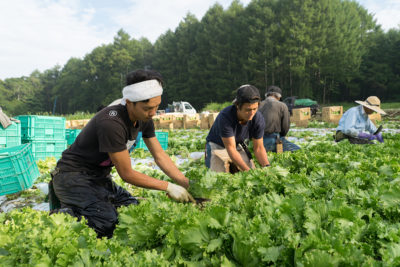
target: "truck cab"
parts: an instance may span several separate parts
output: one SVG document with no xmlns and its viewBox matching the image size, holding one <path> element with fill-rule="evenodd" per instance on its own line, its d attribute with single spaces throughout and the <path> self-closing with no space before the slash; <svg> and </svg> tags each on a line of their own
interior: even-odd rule
<svg viewBox="0 0 400 267">
<path fill-rule="evenodd" d="M 190 103 L 183 101 L 174 101 L 173 103 L 168 105 L 168 112 L 176 113 L 195 114 L 196 114 L 196 110 L 194 108 Z"/>
</svg>

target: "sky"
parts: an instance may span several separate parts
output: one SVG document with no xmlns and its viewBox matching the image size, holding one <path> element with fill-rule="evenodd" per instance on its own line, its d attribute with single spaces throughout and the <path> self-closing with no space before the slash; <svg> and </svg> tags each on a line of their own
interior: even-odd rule
<svg viewBox="0 0 400 267">
<path fill-rule="evenodd" d="M 28 76 L 35 70 L 44 71 L 58 65 L 63 66 L 71 57 L 82 58 L 96 47 L 111 43 L 118 30 L 123 29 L 133 38 L 138 39 L 145 36 L 153 43 L 158 37 L 169 29 L 174 30 L 189 11 L 200 20 L 207 10 L 218 1 L 226 9 L 233 0 L 15 0 L 11 1 L 0 0 L 0 79 Z M 356 0 L 371 13 L 384 30 L 400 27 L 400 0 Z M 241 0 L 242 4 L 246 6 L 251 0 Z"/>
</svg>

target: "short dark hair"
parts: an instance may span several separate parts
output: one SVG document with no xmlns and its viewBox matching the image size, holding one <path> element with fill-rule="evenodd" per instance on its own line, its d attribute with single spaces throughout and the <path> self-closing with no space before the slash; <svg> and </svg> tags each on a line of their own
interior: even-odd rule
<svg viewBox="0 0 400 267">
<path fill-rule="evenodd" d="M 131 72 L 126 75 L 126 86 L 141 82 L 154 79 L 158 81 L 162 86 L 163 83 L 163 79 L 160 73 L 154 70 L 144 70 L 140 69 Z M 137 102 L 148 102 L 149 100 L 148 98 L 147 100 L 139 101 Z"/>
<path fill-rule="evenodd" d="M 129 85 L 145 81 L 155 79 L 161 83 L 159 84 L 163 84 L 163 79 L 160 73 L 156 71 L 152 70 L 143 70 L 139 69 L 141 70 L 136 70 L 131 72 L 126 75 L 126 85 Z"/>
<path fill-rule="evenodd" d="M 243 85 L 238 88 L 236 93 L 236 97 L 234 101 L 234 104 L 241 108 L 243 104 L 248 103 L 259 103 L 261 100 L 260 94 L 258 89 L 254 86 L 250 85 Z"/>
</svg>

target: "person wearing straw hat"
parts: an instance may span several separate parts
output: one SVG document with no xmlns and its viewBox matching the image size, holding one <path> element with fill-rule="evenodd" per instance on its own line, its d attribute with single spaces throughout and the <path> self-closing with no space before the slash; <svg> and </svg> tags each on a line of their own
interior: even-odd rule
<svg viewBox="0 0 400 267">
<path fill-rule="evenodd" d="M 375 96 L 370 96 L 364 101 L 354 101 L 361 105 L 351 108 L 344 113 L 339 122 L 339 124 L 336 130 L 335 141 L 339 142 L 347 138 L 351 144 L 372 144 L 374 139 L 382 143 L 384 142 L 383 137 L 381 132 L 381 126 L 378 130 L 369 118 L 368 115 L 376 112 L 382 114 L 386 114 L 380 107 L 381 102 L 379 98 Z"/>
<path fill-rule="evenodd" d="M 111 237 L 118 220 L 117 208 L 133 204 L 138 204 L 138 200 L 112 180 L 110 173 L 114 166 L 121 178 L 127 183 L 144 188 L 166 191 L 169 197 L 178 202 L 196 202 L 187 191 L 189 181 L 162 148 L 156 137 L 152 118 L 161 102 L 161 96 L 163 92 L 161 75 L 157 72 L 149 70 L 137 70 L 128 74 L 126 78 L 127 84 L 122 91 L 123 98 L 117 104 L 103 108 L 96 114 L 82 130 L 72 145 L 62 153 L 62 157 L 57 163 L 57 167 L 52 173 L 52 179 L 48 187 L 52 190 L 50 204 L 55 200 L 59 200 L 61 208 L 52 212 L 65 212 L 77 217 L 86 217 L 88 225 L 96 231 L 99 237 Z M 176 183 L 157 179 L 136 171 L 132 169 L 130 151 L 134 146 L 138 131 L 142 132 L 143 139 L 161 170 Z"/>
</svg>

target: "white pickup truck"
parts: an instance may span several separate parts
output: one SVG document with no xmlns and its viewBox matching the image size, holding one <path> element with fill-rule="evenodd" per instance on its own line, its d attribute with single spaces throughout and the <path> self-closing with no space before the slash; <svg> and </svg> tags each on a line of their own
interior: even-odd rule
<svg viewBox="0 0 400 267">
<path fill-rule="evenodd" d="M 175 100 L 172 104 L 168 104 L 168 106 L 166 110 L 164 111 L 167 113 L 177 113 L 192 114 L 196 114 L 196 110 L 195 109 L 190 103 L 183 101 L 179 101 L 175 102 Z"/>
</svg>

